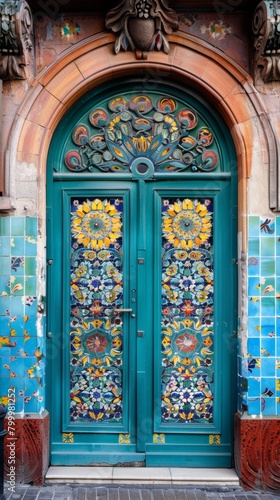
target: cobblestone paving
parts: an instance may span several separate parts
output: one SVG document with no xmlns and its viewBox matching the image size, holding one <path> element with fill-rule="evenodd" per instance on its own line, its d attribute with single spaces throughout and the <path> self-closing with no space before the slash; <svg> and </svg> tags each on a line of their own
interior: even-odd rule
<svg viewBox="0 0 280 500">
<path fill-rule="evenodd" d="M 239 487 L 221 487 L 205 486 L 193 487 L 173 486 L 175 487 L 158 485 L 152 486 L 131 486 L 121 485 L 115 486 L 73 485 L 66 484 L 39 487 L 29 486 L 17 486 L 14 493 L 5 488 L 5 494 L 6 500 L 217 500 L 280 500 L 280 492 L 270 493 L 265 493 L 257 491 L 246 491 Z"/>
</svg>

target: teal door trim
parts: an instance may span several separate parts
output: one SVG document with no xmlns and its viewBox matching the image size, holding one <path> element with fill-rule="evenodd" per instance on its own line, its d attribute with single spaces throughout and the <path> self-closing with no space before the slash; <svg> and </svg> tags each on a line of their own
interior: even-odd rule
<svg viewBox="0 0 280 500">
<path fill-rule="evenodd" d="M 71 109 L 58 127 L 50 147 L 47 188 L 48 222 L 47 254 L 48 268 L 48 308 L 47 331 L 52 333 L 47 340 L 47 370 L 48 408 L 51 414 L 52 444 L 51 463 L 64 465 L 98 463 L 106 462 L 112 464 L 129 462 L 144 463 L 148 466 L 230 467 L 232 463 L 233 435 L 233 416 L 236 406 L 236 339 L 233 333 L 236 329 L 236 249 L 237 177 L 234 160 L 234 150 L 230 136 L 214 110 L 204 104 L 194 92 L 184 93 L 180 87 L 161 85 L 158 91 L 160 96 L 164 91 L 178 99 L 188 100 L 198 112 L 199 117 L 207 116 L 208 124 L 215 133 L 217 151 L 221 161 L 221 170 L 209 172 L 152 172 L 148 158 L 133 160 L 133 172 L 69 172 L 63 168 L 65 147 L 69 144 L 69 134 L 78 116 L 84 116 L 98 103 L 118 93 L 112 84 L 90 93 Z M 71 238 L 70 199 L 86 199 L 122 197 L 124 202 L 124 287 L 123 308 L 132 309 L 132 314 L 124 315 L 124 370 L 123 421 L 119 422 L 70 421 L 69 410 L 70 366 L 69 333 L 69 312 L 70 308 L 69 279 L 70 274 L 69 243 Z M 213 201 L 214 293 L 215 354 L 214 359 L 215 372 L 214 389 L 215 409 L 212 423 L 168 423 L 162 420 L 161 413 L 161 331 L 162 231 L 161 215 L 163 198 L 186 199 L 209 199 Z M 147 166 L 146 174 L 138 173 L 138 164 Z M 129 91 L 129 85 L 122 92 Z"/>
</svg>

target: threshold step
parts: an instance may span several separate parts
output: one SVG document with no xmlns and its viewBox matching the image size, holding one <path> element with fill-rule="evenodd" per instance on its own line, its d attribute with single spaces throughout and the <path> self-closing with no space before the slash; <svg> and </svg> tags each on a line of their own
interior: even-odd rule
<svg viewBox="0 0 280 500">
<path fill-rule="evenodd" d="M 103 467 L 73 466 L 69 467 L 57 466 L 51 466 L 48 470 L 45 480 L 46 484 L 64 483 L 91 484 L 145 484 L 206 485 L 239 486 L 239 479 L 234 469 L 208 468 L 210 469 L 188 468 L 142 467 Z"/>
</svg>

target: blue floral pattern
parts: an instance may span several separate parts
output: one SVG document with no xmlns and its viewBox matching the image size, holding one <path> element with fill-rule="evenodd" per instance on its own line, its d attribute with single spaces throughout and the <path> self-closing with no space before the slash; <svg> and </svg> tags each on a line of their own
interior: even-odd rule
<svg viewBox="0 0 280 500">
<path fill-rule="evenodd" d="M 213 419 L 213 346 L 214 342 L 213 317 L 213 305 L 214 299 L 213 284 L 213 261 L 212 248 L 213 244 L 212 223 L 212 199 L 192 199 L 164 199 L 162 206 L 162 357 L 162 423 L 211 423 Z"/>
<path fill-rule="evenodd" d="M 122 304 L 123 294 L 122 214 L 123 206 L 122 199 L 96 199 L 92 200 L 84 199 L 74 199 L 71 205 L 71 279 L 70 283 L 71 295 L 71 310 L 70 333 L 71 355 L 70 386 L 70 412 L 72 421 L 82 420 L 107 422 L 120 422 L 122 418 L 122 356 L 123 332 L 121 319 L 114 314 L 114 309 Z"/>
</svg>

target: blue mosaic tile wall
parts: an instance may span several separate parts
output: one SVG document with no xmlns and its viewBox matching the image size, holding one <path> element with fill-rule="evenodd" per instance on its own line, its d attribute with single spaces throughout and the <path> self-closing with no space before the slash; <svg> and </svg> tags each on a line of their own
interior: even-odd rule
<svg viewBox="0 0 280 500">
<path fill-rule="evenodd" d="M 29 217 L 1 217 L 0 222 L 0 402 L 7 404 L 7 397 L 9 388 L 14 387 L 16 396 L 16 412 L 23 412 L 27 413 L 39 412 L 44 408 L 45 365 L 43 337 L 37 337 L 36 323 L 37 319 L 37 292 L 36 288 L 37 278 L 37 218 Z"/>
<path fill-rule="evenodd" d="M 267 219 L 256 216 L 249 216 L 248 237 L 248 326 L 247 359 L 240 359 L 239 374 L 239 380 L 240 394 L 242 398 L 243 408 L 248 410 L 248 415 L 280 415 L 280 216 L 273 219 Z"/>
</svg>

